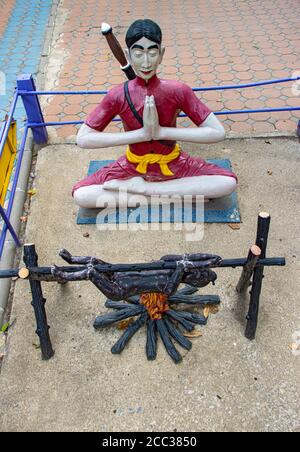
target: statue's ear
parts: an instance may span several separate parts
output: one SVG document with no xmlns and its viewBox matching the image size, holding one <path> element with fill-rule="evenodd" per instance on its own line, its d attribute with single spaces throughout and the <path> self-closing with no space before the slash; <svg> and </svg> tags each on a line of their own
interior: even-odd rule
<svg viewBox="0 0 300 452">
<path fill-rule="evenodd" d="M 165 47 L 163 47 L 161 48 L 160 57 L 160 64 L 162 62 L 165 52 Z"/>
<path fill-rule="evenodd" d="M 126 58 L 129 64 L 130 63 L 131 65 L 131 58 L 130 53 L 128 48 L 126 48 L 125 50 L 124 48 L 124 53 Z"/>
</svg>

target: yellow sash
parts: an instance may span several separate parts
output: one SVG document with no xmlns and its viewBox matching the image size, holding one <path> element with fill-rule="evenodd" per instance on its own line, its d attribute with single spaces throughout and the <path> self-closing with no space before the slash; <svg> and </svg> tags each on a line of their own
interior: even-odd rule
<svg viewBox="0 0 300 452">
<path fill-rule="evenodd" d="M 166 155 L 158 154 L 147 154 L 143 156 L 138 156 L 131 152 L 129 147 L 127 147 L 126 152 L 126 157 L 129 162 L 138 164 L 136 170 L 141 174 L 147 174 L 148 165 L 151 164 L 156 164 L 156 163 L 160 165 L 160 170 L 164 176 L 173 176 L 174 174 L 167 165 L 176 159 L 181 153 L 179 144 L 178 143 L 170 154 Z"/>
</svg>

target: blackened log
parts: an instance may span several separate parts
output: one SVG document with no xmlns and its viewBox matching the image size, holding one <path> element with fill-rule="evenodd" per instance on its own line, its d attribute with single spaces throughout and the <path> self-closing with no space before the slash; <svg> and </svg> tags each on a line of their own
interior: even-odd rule
<svg viewBox="0 0 300 452">
<path fill-rule="evenodd" d="M 177 294 L 180 295 L 178 294 L 187 295 L 192 295 L 198 291 L 198 288 L 192 286 L 186 285 L 185 287 L 179 290 L 178 290 Z"/>
<path fill-rule="evenodd" d="M 202 315 L 194 313 L 192 313 L 184 311 L 173 311 L 171 310 L 167 312 L 176 312 L 177 317 L 180 317 L 190 322 L 201 325 L 206 325 L 208 319 Z"/>
<path fill-rule="evenodd" d="M 253 276 L 249 309 L 247 317 L 247 324 L 245 332 L 245 336 L 250 340 L 254 340 L 256 333 L 258 320 L 260 299 L 264 274 L 264 267 L 260 266 L 255 268 Z M 256 244 L 261 250 L 261 258 L 265 259 L 271 218 L 268 213 L 260 213 L 258 219 L 257 233 Z"/>
<path fill-rule="evenodd" d="M 175 295 L 171 296 L 168 300 L 169 304 L 178 304 L 182 303 L 192 305 L 203 305 L 212 304 L 219 305 L 221 301 L 219 296 L 211 295 L 198 295 L 190 296 L 180 295 L 178 291 Z"/>
<path fill-rule="evenodd" d="M 156 322 L 153 320 L 149 318 L 147 322 L 147 334 L 146 351 L 147 359 L 150 360 L 154 360 L 156 359 L 157 351 L 157 333 Z"/>
<path fill-rule="evenodd" d="M 164 318 L 164 322 L 171 337 L 175 340 L 176 340 L 179 345 L 189 351 L 192 347 L 192 342 L 188 340 L 174 324 L 166 318 Z"/>
<path fill-rule="evenodd" d="M 0 270 L 0 279 L 13 278 L 18 278 L 19 276 L 19 269 L 3 269 L 5 270 Z"/>
<path fill-rule="evenodd" d="M 183 327 L 183 328 L 189 332 L 190 332 L 195 328 L 195 324 L 191 322 L 186 320 L 183 316 L 178 315 L 178 312 L 173 310 L 167 310 L 165 314 L 173 320 L 174 320 L 180 323 Z"/>
<path fill-rule="evenodd" d="M 240 279 L 236 288 L 237 292 L 240 293 L 244 292 L 250 285 L 251 284 L 250 282 L 255 268 L 258 260 L 261 254 L 261 250 L 257 245 L 253 245 L 250 249 L 249 252 L 246 265 L 244 267 Z"/>
<path fill-rule="evenodd" d="M 36 321 L 37 326 L 36 333 L 39 336 L 40 346 L 43 361 L 44 360 L 49 360 L 54 354 L 49 333 L 49 329 L 46 312 L 45 306 L 46 300 L 43 296 L 42 288 L 40 282 L 36 281 L 30 280 L 30 284 L 32 296 L 32 305 L 34 310 Z M 38 265 L 38 256 L 36 252 L 34 244 L 28 244 L 24 246 L 24 262 L 27 267 L 33 267 Z"/>
<path fill-rule="evenodd" d="M 141 327 L 146 321 L 148 316 L 148 312 L 144 312 L 137 320 L 127 327 L 127 328 L 123 334 L 112 348 L 111 351 L 114 354 L 120 354 L 124 349 L 127 344 L 133 336 Z"/>
<path fill-rule="evenodd" d="M 108 299 L 107 299 L 105 303 L 105 307 L 108 308 L 112 309 L 119 310 L 131 307 L 131 306 L 126 303 L 122 302 L 118 302 Z"/>
<path fill-rule="evenodd" d="M 169 336 L 169 334 L 163 319 L 159 319 L 155 321 L 157 322 L 156 323 L 159 334 L 166 349 L 169 355 L 176 364 L 182 361 L 182 357 L 178 351 L 175 347 Z"/>
<path fill-rule="evenodd" d="M 136 316 L 143 313 L 145 311 L 145 307 L 142 305 L 138 305 L 140 306 L 134 306 L 126 308 L 128 309 L 123 309 L 116 312 L 109 313 L 105 315 L 96 317 L 94 324 L 94 328 L 97 329 L 107 326 L 111 324 L 125 319 L 131 317 Z"/>
<path fill-rule="evenodd" d="M 133 304 L 140 304 L 140 297 L 138 294 L 137 296 L 133 296 L 125 299 L 124 301 L 126 301 Z"/>
</svg>

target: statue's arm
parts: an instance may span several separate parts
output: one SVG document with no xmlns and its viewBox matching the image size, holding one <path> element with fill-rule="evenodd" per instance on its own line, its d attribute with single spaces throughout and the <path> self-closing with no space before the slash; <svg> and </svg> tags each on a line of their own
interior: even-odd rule
<svg viewBox="0 0 300 452">
<path fill-rule="evenodd" d="M 206 144 L 218 142 L 224 140 L 226 135 L 225 130 L 223 126 L 215 115 L 212 112 L 206 119 L 199 127 L 191 128 L 182 128 L 162 127 L 158 127 L 157 131 L 157 135 L 155 139 L 161 140 L 184 141 L 196 143 L 202 143 Z"/>
<path fill-rule="evenodd" d="M 93 129 L 87 125 L 83 124 L 80 129 L 77 135 L 77 145 L 82 148 L 87 149 L 93 149 L 109 147 L 118 146 L 137 143 L 147 141 L 147 139 L 144 128 L 138 129 L 133 131 L 112 133 L 104 132 L 99 132 Z"/>
</svg>

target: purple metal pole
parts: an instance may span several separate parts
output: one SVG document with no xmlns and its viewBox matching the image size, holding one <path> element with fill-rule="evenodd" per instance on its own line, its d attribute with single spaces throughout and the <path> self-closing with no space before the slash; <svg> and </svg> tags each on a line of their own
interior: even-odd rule
<svg viewBox="0 0 300 452">
<path fill-rule="evenodd" d="M 26 141 L 28 133 L 28 126 L 26 126 L 24 132 L 20 146 L 15 172 L 13 184 L 6 213 L 6 217 L 10 220 L 10 217 L 13 205 L 15 195 L 19 176 L 25 148 Z M 0 241 L 0 257 L 1 257 L 3 250 L 4 245 L 7 231 L 8 228 L 6 223 L 5 223 L 1 234 Z"/>
<path fill-rule="evenodd" d="M 38 123 L 44 123 L 44 119 L 38 97 L 36 95 L 32 96 L 24 93 L 37 90 L 36 89 L 33 77 L 31 74 L 23 74 L 17 78 L 17 83 L 18 91 L 22 93 L 21 95 L 23 102 L 27 115 L 28 121 Z M 46 127 L 44 126 L 32 130 L 35 143 L 40 144 L 46 144 L 48 140 L 48 136 Z"/>
<path fill-rule="evenodd" d="M 21 244 L 6 214 L 2 206 L 0 204 L 0 214 L 4 221 L 13 238 L 15 242 L 16 246 L 20 247 L 21 245 Z M 1 257 L 2 251 L 1 249 L 0 257 Z M 4 229 L 3 232 L 4 234 Z"/>
</svg>

